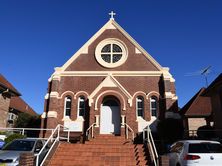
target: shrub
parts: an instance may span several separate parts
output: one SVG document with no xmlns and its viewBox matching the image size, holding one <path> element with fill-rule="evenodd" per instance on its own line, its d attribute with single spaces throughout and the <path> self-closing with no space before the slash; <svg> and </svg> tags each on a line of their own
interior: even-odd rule
<svg viewBox="0 0 222 166">
<path fill-rule="evenodd" d="M 206 125 L 204 126 L 202 126 L 198 128 L 197 133 L 199 139 L 210 139 L 215 137 L 215 132 L 213 127 Z"/>
<path fill-rule="evenodd" d="M 33 116 L 26 113 L 20 113 L 18 116 L 18 117 L 15 123 L 15 127 L 18 128 L 40 128 L 41 123 L 41 119 L 40 116 Z M 36 130 L 27 130 L 25 131 L 27 136 L 28 137 L 38 137 L 40 131 Z"/>
<path fill-rule="evenodd" d="M 20 134 L 14 133 L 16 134 L 12 134 L 8 136 L 5 140 L 6 144 L 16 139 L 21 139 L 27 137 L 25 136 Z"/>
<path fill-rule="evenodd" d="M 172 119 L 168 118 L 170 119 L 165 119 L 159 122 L 157 126 L 157 131 L 159 136 L 161 140 L 167 144 L 170 144 L 178 140 L 178 139 L 182 139 L 183 135 L 183 133 L 184 129 L 182 124 L 180 120 L 174 119 Z"/>
</svg>

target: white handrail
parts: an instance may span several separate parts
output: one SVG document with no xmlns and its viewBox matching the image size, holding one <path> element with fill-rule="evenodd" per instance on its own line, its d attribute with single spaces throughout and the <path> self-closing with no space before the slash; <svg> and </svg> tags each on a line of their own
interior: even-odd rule
<svg viewBox="0 0 222 166">
<path fill-rule="evenodd" d="M 96 124 L 97 123 L 93 123 L 86 131 L 86 135 L 89 140 L 89 134 L 90 130 L 92 130 L 91 134 L 91 138 L 94 138 L 94 127 Z"/>
<path fill-rule="evenodd" d="M 126 128 L 126 138 L 128 139 L 129 138 L 128 134 L 128 130 L 130 130 L 132 134 L 132 141 L 134 141 L 134 132 L 132 128 L 126 123 L 124 124 Z"/>
<path fill-rule="evenodd" d="M 150 146 L 151 149 L 150 150 L 153 158 L 154 164 L 154 166 L 159 166 L 159 162 L 158 158 L 159 158 L 156 148 L 153 138 L 151 130 L 149 126 L 147 126 L 147 127 L 143 129 L 143 140 L 145 144 L 146 142 L 148 147 L 150 142 L 151 145 Z"/>
<path fill-rule="evenodd" d="M 9 131 L 14 131 L 12 132 L 17 131 L 18 131 L 23 135 L 25 135 L 25 131 L 52 131 L 55 129 L 49 129 L 35 128 L 6 128 L 0 127 L 0 130 Z"/>
<path fill-rule="evenodd" d="M 61 127 L 65 129 L 65 128 L 67 129 L 69 129 L 59 124 L 53 131 L 52 133 L 42 148 L 38 154 L 35 154 L 36 158 L 36 166 L 40 166 L 38 165 L 42 166 L 45 161 L 47 157 L 50 153 L 56 142 L 58 142 L 60 139 L 60 133 Z M 46 148 L 50 141 L 54 141 L 53 144 L 52 144 L 41 162 L 39 162 L 39 157 L 45 148 Z M 69 136 L 70 134 L 68 130 L 67 142 L 69 142 Z M 57 134 L 55 138 L 53 138 L 54 134 Z"/>
</svg>

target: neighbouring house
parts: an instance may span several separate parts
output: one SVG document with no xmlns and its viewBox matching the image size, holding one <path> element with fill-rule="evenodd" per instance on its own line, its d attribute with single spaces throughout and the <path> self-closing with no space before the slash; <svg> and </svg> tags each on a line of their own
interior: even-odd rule
<svg viewBox="0 0 222 166">
<path fill-rule="evenodd" d="M 21 95 L 9 81 L 1 74 L 0 75 L 0 115 L 1 113 L 0 120 L 0 127 L 7 127 L 8 121 L 8 116 L 10 101 L 11 97 L 17 97 Z"/>
<path fill-rule="evenodd" d="M 211 105 L 211 101 L 209 97 L 205 97 L 201 95 L 205 92 L 206 88 L 201 88 L 190 100 L 187 104 L 185 104 L 183 108 L 180 111 L 181 116 L 182 116 L 184 126 L 186 133 L 185 131 L 186 136 L 196 136 L 198 128 L 202 126 L 209 125 L 210 127 L 211 117 L 211 111 L 212 113 Z"/>
<path fill-rule="evenodd" d="M 55 71 L 48 80 L 48 91 L 45 97 L 45 108 L 42 116 L 42 128 L 54 128 L 59 124 L 63 125 L 73 132 L 84 134 L 91 125 L 95 125 L 95 135 L 104 134 L 125 135 L 125 125 L 128 124 L 133 130 L 138 135 L 146 126 L 150 125 L 155 132 L 157 122 L 166 117 L 172 117 L 173 113 L 178 112 L 177 97 L 175 87 L 175 80 L 167 67 L 163 67 L 148 53 L 112 18 L 81 47 L 63 66 L 55 68 Z"/>
<path fill-rule="evenodd" d="M 211 101 L 212 111 L 212 120 L 214 124 L 215 125 L 213 125 L 216 132 L 217 136 L 221 137 L 222 135 L 222 74 L 220 74 L 208 87 L 203 94 L 203 96 L 210 97 Z"/>
<path fill-rule="evenodd" d="M 0 74 L 0 115 L 1 113 L 0 120 L 0 127 L 4 127 L 2 128 L 9 127 L 14 127 L 14 123 L 20 113 L 27 113 L 30 115 L 36 116 L 37 115 L 33 109 L 20 97 L 21 95 L 14 87 L 4 76 Z"/>
<path fill-rule="evenodd" d="M 26 113 L 33 116 L 38 116 L 38 115 L 24 100 L 20 97 L 12 97 L 10 101 L 8 117 L 8 127 L 13 127 L 15 122 L 15 121 L 20 113 Z"/>
</svg>

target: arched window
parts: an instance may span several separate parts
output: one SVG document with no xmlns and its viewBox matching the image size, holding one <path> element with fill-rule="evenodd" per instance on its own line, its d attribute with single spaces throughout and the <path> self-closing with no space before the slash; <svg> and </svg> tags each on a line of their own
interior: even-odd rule
<svg viewBox="0 0 222 166">
<path fill-rule="evenodd" d="M 136 99 L 136 103 L 137 117 L 142 117 L 143 119 L 144 115 L 144 100 L 142 96 L 138 96 Z"/>
<path fill-rule="evenodd" d="M 78 99 L 78 116 L 84 117 L 85 115 L 85 97 L 84 96 L 80 96 Z"/>
<path fill-rule="evenodd" d="M 150 106 L 151 116 L 159 117 L 158 116 L 158 107 L 157 98 L 154 96 L 150 98 Z"/>
<path fill-rule="evenodd" d="M 71 115 L 71 107 L 72 101 L 70 96 L 66 96 L 68 97 L 65 97 L 64 108 L 64 116 L 66 117 L 70 117 Z"/>
</svg>

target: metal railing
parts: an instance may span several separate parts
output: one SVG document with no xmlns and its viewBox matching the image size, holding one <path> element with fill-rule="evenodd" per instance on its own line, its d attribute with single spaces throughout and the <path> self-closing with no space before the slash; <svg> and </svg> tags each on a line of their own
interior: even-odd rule
<svg viewBox="0 0 222 166">
<path fill-rule="evenodd" d="M 94 138 L 94 127 L 95 127 L 96 123 L 94 123 L 86 130 L 86 136 L 89 141 L 90 138 Z M 90 132 L 90 131 L 92 131 Z M 91 134 L 90 134 L 91 133 Z"/>
<path fill-rule="evenodd" d="M 126 133 L 126 139 L 130 138 L 129 137 L 129 130 L 132 134 L 132 140 L 133 142 L 135 137 L 134 136 L 134 132 L 132 128 L 126 123 L 124 123 L 125 127 L 125 133 L 126 131 L 125 135 Z"/>
<path fill-rule="evenodd" d="M 151 154 L 153 159 L 154 165 L 155 166 L 159 166 L 159 158 L 156 148 L 153 138 L 150 127 L 148 125 L 147 127 L 143 129 L 143 142 L 149 147 L 150 147 Z"/>
<path fill-rule="evenodd" d="M 27 132 L 32 131 L 51 131 L 51 133 L 52 133 L 54 129 L 49 129 L 35 128 L 6 128 L 0 127 L 0 131 L 10 132 L 17 133 L 24 135 L 26 135 Z M 37 137 L 39 138 L 39 134 Z"/>
<path fill-rule="evenodd" d="M 39 153 L 35 154 L 36 158 L 36 166 L 42 166 L 44 163 L 46 159 L 55 145 L 56 143 L 57 142 L 62 139 L 62 140 L 66 139 L 68 143 L 69 141 L 70 131 L 68 130 L 67 137 L 68 138 L 64 137 L 61 137 L 60 133 L 62 130 L 60 129 L 64 128 L 63 129 L 69 129 L 59 124 L 53 131 L 49 138 L 48 138 L 46 142 L 42 148 Z M 40 161 L 40 157 L 42 155 L 43 157 Z"/>
</svg>

